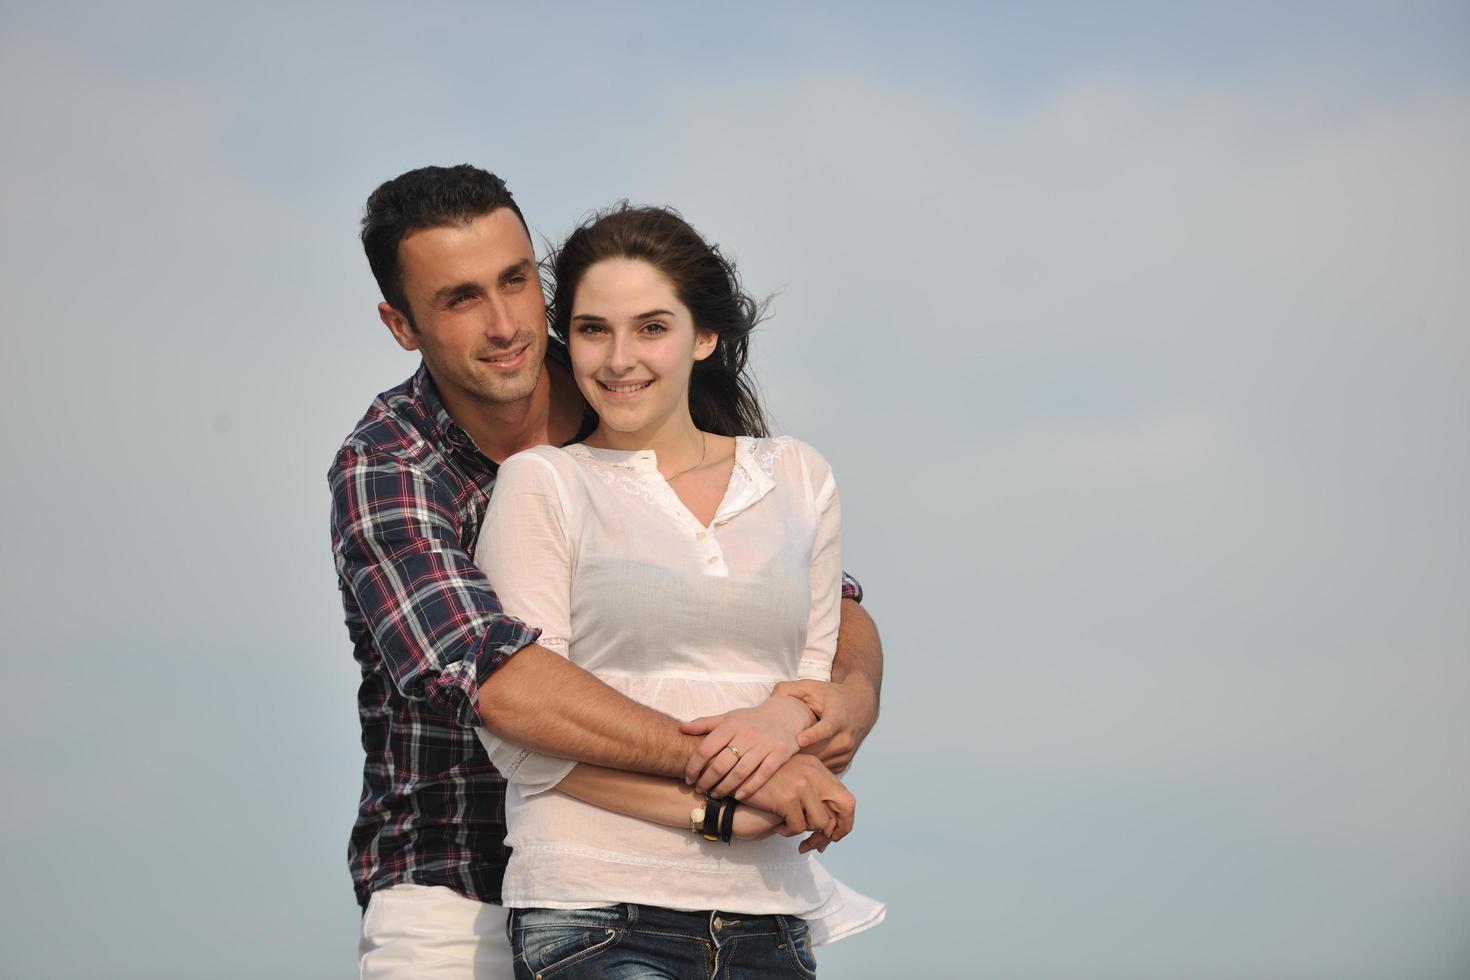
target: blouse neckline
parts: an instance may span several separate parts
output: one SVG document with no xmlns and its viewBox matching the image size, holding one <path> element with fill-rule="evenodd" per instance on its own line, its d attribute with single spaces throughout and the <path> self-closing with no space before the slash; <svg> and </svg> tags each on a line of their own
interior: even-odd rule
<svg viewBox="0 0 1470 980">
<path fill-rule="evenodd" d="M 656 453 L 652 450 L 621 450 L 592 447 L 580 442 L 564 447 L 564 452 L 585 462 L 617 471 L 624 478 L 606 480 L 654 504 L 677 520 L 697 526 L 701 530 L 712 530 L 726 523 L 764 497 L 775 487 L 774 462 L 789 439 L 760 439 L 737 435 L 730 482 L 708 528 L 690 512 L 658 469 Z"/>
</svg>

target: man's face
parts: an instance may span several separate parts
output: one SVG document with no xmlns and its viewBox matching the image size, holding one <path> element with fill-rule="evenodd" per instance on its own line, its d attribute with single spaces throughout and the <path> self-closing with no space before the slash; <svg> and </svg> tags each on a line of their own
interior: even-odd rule
<svg viewBox="0 0 1470 980">
<path fill-rule="evenodd" d="M 546 313 L 531 242 L 519 218 L 508 208 L 499 208 L 466 224 L 431 228 L 410 233 L 398 244 L 404 289 L 415 325 L 386 302 L 379 305 L 380 316 L 404 350 L 418 350 L 448 407 L 476 402 L 506 405 L 529 397 L 538 383 L 547 344 Z"/>
</svg>

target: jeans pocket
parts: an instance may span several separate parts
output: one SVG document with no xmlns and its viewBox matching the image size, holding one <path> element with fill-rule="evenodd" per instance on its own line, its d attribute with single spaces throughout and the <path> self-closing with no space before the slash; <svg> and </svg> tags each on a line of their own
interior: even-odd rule
<svg viewBox="0 0 1470 980">
<path fill-rule="evenodd" d="M 810 941 L 809 926 L 803 919 L 790 915 L 780 917 L 783 922 L 785 938 L 784 944 L 789 952 L 792 961 L 798 972 L 803 976 L 815 978 L 817 973 L 817 965 Z"/>
<path fill-rule="evenodd" d="M 585 963 L 618 943 L 626 933 L 627 918 L 620 905 L 603 909 L 518 909 L 513 912 L 513 955 L 537 977 L 549 977 Z"/>
</svg>

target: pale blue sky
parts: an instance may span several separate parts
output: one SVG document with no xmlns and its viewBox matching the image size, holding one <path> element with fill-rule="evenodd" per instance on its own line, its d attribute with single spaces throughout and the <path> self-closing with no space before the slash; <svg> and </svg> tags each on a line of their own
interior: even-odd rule
<svg viewBox="0 0 1470 980">
<path fill-rule="evenodd" d="M 760 380 L 779 426 L 824 450 L 843 486 L 848 565 L 866 584 L 890 658 L 883 719 L 852 775 L 859 831 L 827 856 L 839 875 L 891 904 L 888 923 L 823 955 L 824 976 L 1115 980 L 1448 980 L 1470 969 L 1470 384 L 1470 8 L 1463 4 L 745 4 L 736 9 L 643 4 L 218 5 L 0 3 L 1 278 L 13 328 L 0 379 L 7 465 L 0 474 L 0 626 L 4 632 L 7 890 L 0 900 L 0 975 L 30 978 L 351 977 L 357 916 L 343 857 L 360 781 L 352 663 L 327 550 L 325 470 L 334 449 L 373 395 L 414 370 L 374 317 L 377 295 L 354 235 L 363 199 L 379 181 L 422 163 L 476 162 L 508 178 L 534 228 L 550 239 L 616 197 L 673 204 L 737 258 L 752 288 L 778 296 L 754 349 Z"/>
</svg>

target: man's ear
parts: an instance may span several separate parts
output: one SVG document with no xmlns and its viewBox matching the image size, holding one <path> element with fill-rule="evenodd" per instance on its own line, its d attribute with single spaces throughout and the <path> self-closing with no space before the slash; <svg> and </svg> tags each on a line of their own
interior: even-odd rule
<svg viewBox="0 0 1470 980">
<path fill-rule="evenodd" d="M 693 354 L 694 360 L 699 361 L 708 358 L 714 351 L 718 342 L 718 335 L 712 331 L 698 330 L 696 339 L 696 343 Z"/>
<path fill-rule="evenodd" d="M 406 351 L 413 351 L 419 348 L 419 337 L 416 331 L 405 316 L 385 301 L 378 304 L 378 310 L 380 318 L 384 324 L 389 329 L 397 343 Z"/>
</svg>

